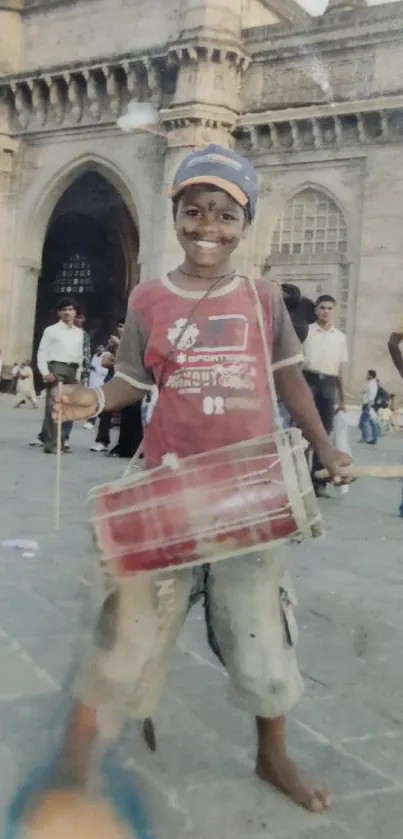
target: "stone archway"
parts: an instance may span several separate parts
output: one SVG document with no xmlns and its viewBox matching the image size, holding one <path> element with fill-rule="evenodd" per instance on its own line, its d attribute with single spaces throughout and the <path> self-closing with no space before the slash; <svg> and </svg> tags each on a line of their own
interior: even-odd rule
<svg viewBox="0 0 403 839">
<path fill-rule="evenodd" d="M 3 340 L 9 360 L 34 358 L 34 332 L 36 338 L 38 331 L 38 297 L 39 283 L 42 284 L 42 266 L 45 242 L 54 221 L 58 218 L 64 199 L 71 187 L 70 200 L 74 192 L 74 184 L 87 174 L 99 175 L 102 183 L 107 185 L 109 197 L 105 199 L 105 217 L 111 211 L 106 219 L 117 249 L 120 241 L 120 249 L 124 256 L 124 282 L 127 290 L 140 279 L 142 252 L 147 245 L 147 238 L 141 214 L 140 194 L 131 174 L 113 160 L 92 152 L 80 155 L 60 166 L 49 165 L 39 168 L 27 189 L 23 192 L 16 208 L 17 223 L 6 315 L 4 319 Z M 81 208 L 70 204 L 64 208 L 74 211 L 83 210 L 86 217 L 93 216 L 94 208 L 86 194 Z M 121 210 L 117 224 L 116 208 L 118 204 Z M 127 247 L 128 243 L 133 243 L 133 247 Z"/>
<path fill-rule="evenodd" d="M 110 333 L 124 316 L 128 294 L 139 278 L 138 256 L 139 252 L 139 234 L 130 212 L 119 191 L 99 171 L 88 169 L 76 177 L 57 201 L 48 223 L 42 253 L 42 261 L 38 281 L 34 336 L 34 354 L 44 328 L 55 319 L 57 301 L 63 296 L 73 296 L 87 314 L 87 328 L 94 344 L 105 341 Z"/>
</svg>

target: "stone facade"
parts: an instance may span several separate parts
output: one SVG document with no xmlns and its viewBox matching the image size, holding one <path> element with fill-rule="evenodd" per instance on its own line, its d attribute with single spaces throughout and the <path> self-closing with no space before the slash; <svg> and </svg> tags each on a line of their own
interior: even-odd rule
<svg viewBox="0 0 403 839">
<path fill-rule="evenodd" d="M 190 149 L 212 142 L 233 145 L 252 158 L 260 174 L 261 198 L 257 221 L 239 254 L 239 267 L 256 275 L 269 270 L 276 279 L 297 282 L 312 297 L 328 289 L 338 298 L 340 323 L 347 333 L 352 356 L 349 387 L 356 394 L 368 366 L 376 367 L 386 384 L 399 388 L 385 346 L 403 300 L 400 267 L 403 256 L 403 239 L 400 228 L 403 200 L 403 2 L 367 7 L 365 0 L 331 0 L 323 17 L 312 18 L 292 0 L 11 0 L 0 0 L 0 344 L 7 365 L 32 353 L 45 272 L 46 241 L 66 214 L 74 212 L 102 226 L 112 254 L 109 284 L 118 272 L 127 292 L 132 284 L 174 266 L 179 252 L 173 233 L 167 190 L 177 163 Z M 115 122 L 131 99 L 152 101 L 160 111 L 161 135 L 121 133 Z M 107 183 L 111 205 L 120 209 L 100 217 L 89 193 Z M 91 174 L 88 201 L 78 202 L 76 185 Z M 58 269 L 58 288 L 68 287 L 69 269 Z"/>
</svg>

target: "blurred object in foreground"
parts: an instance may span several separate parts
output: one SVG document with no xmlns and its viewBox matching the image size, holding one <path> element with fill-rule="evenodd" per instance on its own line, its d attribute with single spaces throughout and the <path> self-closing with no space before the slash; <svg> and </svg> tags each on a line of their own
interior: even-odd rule
<svg viewBox="0 0 403 839">
<path fill-rule="evenodd" d="M 78 789 L 48 791 L 37 806 L 29 810 L 19 832 L 21 839 L 69 839 L 73 836 L 77 839 L 131 839 L 132 834 L 129 829 L 115 814 L 107 803 L 101 799 L 91 798 Z"/>
<path fill-rule="evenodd" d="M 3 839 L 72 839 L 126 839 L 156 839 L 149 819 L 146 805 L 137 790 L 135 779 L 108 753 L 101 761 L 98 774 L 90 788 L 95 791 L 90 793 L 78 786 L 63 784 L 55 774 L 56 761 L 36 766 L 17 791 L 6 812 Z"/>
</svg>

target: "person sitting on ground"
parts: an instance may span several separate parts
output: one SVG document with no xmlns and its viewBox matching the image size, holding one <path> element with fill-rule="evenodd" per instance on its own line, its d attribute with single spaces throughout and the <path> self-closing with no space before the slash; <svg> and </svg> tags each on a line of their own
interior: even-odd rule
<svg viewBox="0 0 403 839">
<path fill-rule="evenodd" d="M 398 428 L 398 422 L 396 400 L 396 394 L 392 393 L 391 392 L 390 396 L 388 409 L 386 409 L 388 413 L 386 418 L 388 423 L 389 423 L 390 429 L 395 430 Z"/>
<path fill-rule="evenodd" d="M 16 396 L 17 390 L 17 386 L 19 378 L 20 372 L 20 365 L 18 362 L 14 362 L 11 372 L 11 377 L 9 389 L 9 393 Z"/>
<path fill-rule="evenodd" d="M 389 404 L 387 407 L 382 407 L 378 409 L 378 415 L 380 427 L 382 434 L 385 434 L 391 431 L 396 429 L 396 422 L 393 411 L 391 409 Z"/>
<path fill-rule="evenodd" d="M 33 371 L 32 369 L 31 362 L 28 360 L 23 363 L 20 369 L 19 378 L 17 384 L 17 400 L 14 406 L 15 408 L 19 408 L 22 404 L 26 405 L 28 401 L 34 409 L 38 408 L 38 400 L 35 392 Z"/>
</svg>

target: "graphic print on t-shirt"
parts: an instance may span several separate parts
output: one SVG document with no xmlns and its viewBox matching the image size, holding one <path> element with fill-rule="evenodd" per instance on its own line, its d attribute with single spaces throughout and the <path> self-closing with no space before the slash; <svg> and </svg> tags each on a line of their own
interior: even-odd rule
<svg viewBox="0 0 403 839">
<path fill-rule="evenodd" d="M 204 416 L 222 414 L 227 410 L 239 408 L 256 410 L 259 406 L 253 395 L 256 388 L 256 356 L 248 353 L 249 321 L 245 315 L 224 313 L 205 317 L 201 320 L 179 318 L 167 331 L 167 338 L 172 347 L 171 359 L 176 361 L 178 369 L 168 377 L 164 387 L 175 390 L 181 394 L 203 394 L 202 408 Z M 231 392 L 247 391 L 247 398 L 241 401 L 230 396 Z"/>
<path fill-rule="evenodd" d="M 247 278 L 238 277 L 220 293 L 215 292 L 208 296 L 193 292 L 186 293 L 172 285 L 168 279 L 158 279 L 139 284 L 130 297 L 127 323 L 120 350 L 117 372 L 135 383 L 157 383 L 159 398 L 144 437 L 144 451 L 148 466 L 157 466 L 166 452 L 185 457 L 269 434 L 277 429 L 277 413 L 274 409 L 255 295 Z M 263 308 L 263 328 L 269 352 L 275 365 L 298 364 L 302 361 L 301 349 L 285 309 L 281 289 L 274 283 L 259 280 L 255 286 Z"/>
</svg>

